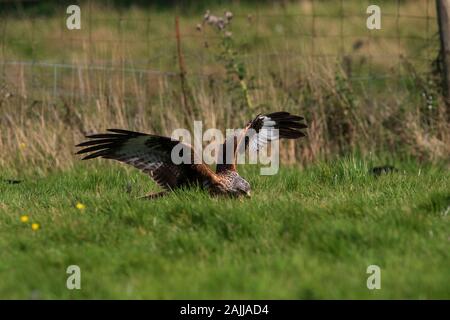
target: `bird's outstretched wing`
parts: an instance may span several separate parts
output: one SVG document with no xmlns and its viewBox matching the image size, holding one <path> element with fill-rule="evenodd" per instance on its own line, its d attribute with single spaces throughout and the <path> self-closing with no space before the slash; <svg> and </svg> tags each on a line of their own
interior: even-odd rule
<svg viewBox="0 0 450 320">
<path fill-rule="evenodd" d="M 119 129 L 108 129 L 109 133 L 97 134 L 85 136 L 91 140 L 78 144 L 77 147 L 85 147 L 76 153 L 81 154 L 90 153 L 83 158 L 83 160 L 100 157 L 104 158 L 117 160 L 133 166 L 141 170 L 146 173 L 161 186 L 166 189 L 172 189 L 192 183 L 214 183 L 216 177 L 213 171 L 204 163 L 194 163 L 195 154 L 192 147 L 167 137 L 159 136 Z M 187 164 L 185 163 L 175 164 L 172 160 L 171 154 L 174 147 L 181 143 L 180 153 L 190 152 L 191 158 L 191 162 Z"/>
<path fill-rule="evenodd" d="M 218 163 L 216 169 L 217 174 L 229 170 L 236 171 L 236 160 L 238 152 L 245 152 L 248 148 L 250 152 L 256 152 L 273 140 L 284 138 L 287 139 L 296 139 L 307 135 L 300 130 L 307 128 L 307 125 L 301 122 L 305 119 L 300 116 L 293 115 L 288 112 L 281 111 L 263 115 L 261 113 L 248 123 L 244 129 L 228 137 L 223 144 L 218 157 Z M 233 152 L 226 152 L 228 151 L 232 148 Z"/>
</svg>

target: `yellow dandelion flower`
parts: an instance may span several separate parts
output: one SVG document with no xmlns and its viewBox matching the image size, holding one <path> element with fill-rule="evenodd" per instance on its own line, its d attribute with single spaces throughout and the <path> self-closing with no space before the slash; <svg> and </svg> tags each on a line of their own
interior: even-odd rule
<svg viewBox="0 0 450 320">
<path fill-rule="evenodd" d="M 41 226 L 37 223 L 32 223 L 31 227 L 33 231 L 37 231 L 40 227 Z"/>
<path fill-rule="evenodd" d="M 85 205 L 79 202 L 76 204 L 76 208 L 79 210 L 84 210 L 85 209 Z"/>
<path fill-rule="evenodd" d="M 26 144 L 22 142 L 20 143 L 19 144 L 19 149 L 24 150 L 26 148 Z"/>
<path fill-rule="evenodd" d="M 27 215 L 23 215 L 20 217 L 20 221 L 23 223 L 27 223 L 29 221 L 29 217 Z"/>
</svg>

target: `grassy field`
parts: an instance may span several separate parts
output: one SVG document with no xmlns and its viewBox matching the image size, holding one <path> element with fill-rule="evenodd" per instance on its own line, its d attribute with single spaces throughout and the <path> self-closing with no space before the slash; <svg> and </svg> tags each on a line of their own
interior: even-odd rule
<svg viewBox="0 0 450 320">
<path fill-rule="evenodd" d="M 377 177 L 368 174 L 368 169 L 377 162 L 347 159 L 329 163 L 320 163 L 303 168 L 286 167 L 276 176 L 262 178 L 254 167 L 246 167 L 243 173 L 253 185 L 253 196 L 250 200 L 214 199 L 197 190 L 180 191 L 166 198 L 150 201 L 135 199 L 155 187 L 145 176 L 121 166 L 102 163 L 78 164 L 73 169 L 38 177 L 23 175 L 24 182 L 12 185 L 0 183 L 0 298 L 306 298 L 450 298 L 450 254 L 449 250 L 450 238 L 449 210 L 450 202 L 450 172 L 443 166 L 419 166 L 412 161 L 396 162 L 399 172 Z M 73 264 L 81 266 L 81 290 L 66 289 L 66 267 Z M 381 290 L 368 290 L 366 268 L 373 263 L 381 268 Z M 39 223 L 40 229 L 33 231 L 30 223 Z M 75 208 L 78 201 L 86 206 L 83 210 Z M 26 223 L 20 221 L 22 215 L 30 216 Z"/>
<path fill-rule="evenodd" d="M 66 9 L 62 1 L 60 6 L 41 5 L 32 10 L 12 10 L 1 15 L 0 36 L 0 126 L 2 130 L 0 141 L 0 166 L 9 168 L 33 165 L 44 172 L 56 168 L 70 168 L 73 163 L 73 146 L 86 133 L 117 127 L 167 134 L 178 128 L 189 128 L 195 120 L 202 120 L 206 128 L 240 128 L 258 113 L 284 110 L 304 116 L 309 126 L 307 140 L 282 150 L 282 156 L 291 155 L 290 162 L 303 164 L 356 151 L 365 154 L 387 152 L 411 155 L 422 161 L 448 160 L 450 152 L 450 133 L 435 60 L 438 55 L 439 42 L 434 1 L 421 0 L 397 1 L 379 1 L 383 14 L 381 30 L 368 30 L 366 24 L 368 3 L 359 1 L 341 1 L 305 0 L 261 3 L 238 1 L 216 3 L 212 1 L 184 10 L 174 7 L 163 9 L 151 6 L 113 6 L 111 1 L 80 1 L 82 16 L 82 30 L 69 30 L 65 27 Z M 234 57 L 244 71 L 251 106 L 247 103 L 236 75 L 230 76 L 229 60 L 223 58 L 224 34 L 205 24 L 200 31 L 195 30 L 208 8 L 212 14 L 222 16 L 225 10 L 231 10 L 234 16 L 227 30 L 232 34 Z M 184 90 L 180 89 L 179 58 L 175 36 L 175 16 L 179 16 L 181 49 L 185 64 L 187 83 Z M 28 147 L 20 151 L 23 143 Z"/>
<path fill-rule="evenodd" d="M 82 30 L 67 30 L 65 1 L 54 5 L 42 2 L 0 8 L 0 278 L 0 298 L 432 298 L 450 298 L 450 224 L 450 141 L 449 110 L 444 102 L 439 69 L 439 41 L 434 0 L 378 1 L 382 9 L 382 30 L 367 30 L 367 2 L 355 1 L 210 1 L 188 6 L 114 5 L 114 1 L 80 1 Z M 113 127 L 167 135 L 180 128 L 192 128 L 193 120 L 203 120 L 203 128 L 240 128 L 257 114 L 282 110 L 304 116 L 308 127 L 306 140 L 283 142 L 279 153 L 283 167 L 277 176 L 261 177 L 256 167 L 245 167 L 243 174 L 254 186 L 251 200 L 215 199 L 198 190 L 185 190 L 152 202 L 136 199 L 155 188 L 154 183 L 134 170 L 102 161 L 80 162 L 73 152 L 84 135 Z M 225 32 L 202 22 L 206 9 L 221 17 L 227 9 L 234 15 Z M 66 268 L 73 263 L 81 268 L 81 291 L 66 289 Z M 378 265 L 381 269 L 381 290 L 367 290 L 367 266 Z M 392 162 L 400 171 L 378 177 L 368 174 L 370 167 Z M 175 18 L 179 21 L 179 51 L 176 39 Z M 5 183 L 10 177 L 24 180 L 17 184 Z"/>
</svg>

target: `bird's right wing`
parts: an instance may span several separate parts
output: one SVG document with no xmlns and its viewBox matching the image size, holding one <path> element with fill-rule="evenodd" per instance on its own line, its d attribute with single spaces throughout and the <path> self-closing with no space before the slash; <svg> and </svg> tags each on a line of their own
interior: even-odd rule
<svg viewBox="0 0 450 320">
<path fill-rule="evenodd" d="M 290 114 L 289 112 L 280 111 L 268 114 L 260 114 L 247 124 L 245 128 L 234 135 L 229 136 L 223 144 L 218 157 L 219 162 L 216 168 L 217 173 L 223 172 L 229 170 L 236 171 L 236 159 L 239 152 L 245 152 L 247 149 L 251 152 L 256 152 L 272 141 L 280 139 L 297 139 L 307 135 L 301 130 L 307 128 L 306 124 L 302 122 L 304 118 L 300 116 Z"/>
<path fill-rule="evenodd" d="M 81 154 L 89 153 L 82 160 L 100 157 L 104 158 L 117 160 L 133 166 L 141 170 L 146 173 L 161 186 L 166 189 L 173 189 L 191 183 L 214 183 L 217 178 L 213 171 L 205 164 L 202 162 L 195 163 L 195 154 L 193 148 L 179 141 L 166 137 L 119 129 L 108 129 L 109 133 L 88 135 L 87 138 L 92 139 L 85 142 L 78 144 L 77 147 L 85 147 L 76 153 Z M 185 152 L 190 152 L 190 163 L 183 163 L 175 164 L 172 158 L 172 149 L 177 146 L 181 146 L 180 150 L 181 154 Z"/>
</svg>

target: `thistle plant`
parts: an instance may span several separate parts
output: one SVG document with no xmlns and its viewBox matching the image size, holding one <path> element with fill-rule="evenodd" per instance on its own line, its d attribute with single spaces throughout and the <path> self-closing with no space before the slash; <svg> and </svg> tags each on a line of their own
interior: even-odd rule
<svg viewBox="0 0 450 320">
<path fill-rule="evenodd" d="M 203 22 L 197 25 L 197 30 L 201 32 L 207 26 L 215 31 L 220 36 L 220 43 L 219 47 L 220 51 L 216 58 L 224 65 L 227 72 L 227 77 L 226 82 L 231 93 L 237 93 L 239 100 L 234 102 L 244 107 L 251 109 L 254 107 L 249 94 L 248 77 L 244 63 L 240 60 L 231 29 L 231 24 L 233 17 L 233 13 L 227 10 L 222 17 L 212 15 L 208 9 L 203 18 Z"/>
</svg>

